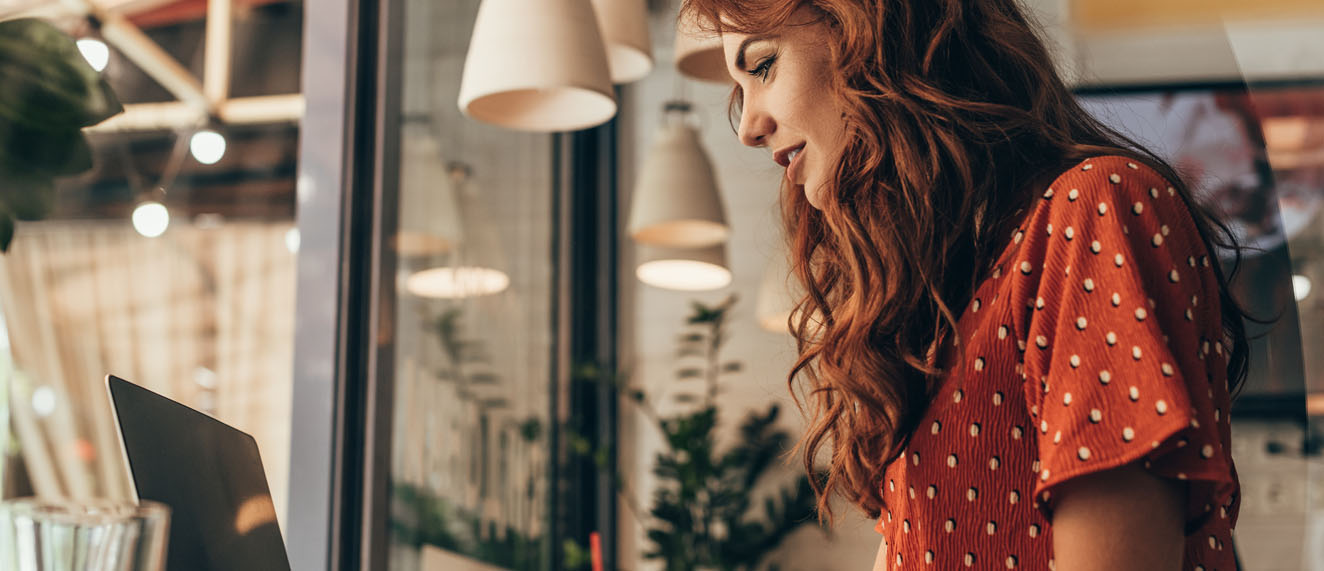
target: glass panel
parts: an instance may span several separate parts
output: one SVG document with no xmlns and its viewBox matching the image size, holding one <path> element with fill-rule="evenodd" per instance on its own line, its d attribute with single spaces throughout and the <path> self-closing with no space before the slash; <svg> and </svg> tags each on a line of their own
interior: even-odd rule
<svg viewBox="0 0 1324 571">
<path fill-rule="evenodd" d="M 395 407 L 392 445 L 390 531 L 391 569 L 488 569 L 482 563 L 508 569 L 540 569 L 547 529 L 549 396 L 552 342 L 552 153 L 550 136 L 522 134 L 483 125 L 463 117 L 456 106 L 462 68 L 478 1 L 441 2 L 406 0 L 400 176 L 400 229 L 392 243 L 399 257 L 397 306 L 395 324 Z"/>
<path fill-rule="evenodd" d="M 302 104 L 299 87 L 302 4 L 290 2 L 253 6 L 235 12 L 230 30 L 228 96 L 216 104 L 215 116 L 178 99 L 186 84 L 204 85 L 205 9 L 150 3 L 122 10 L 128 20 L 113 25 L 137 27 L 165 54 L 183 64 L 179 71 L 142 59 L 143 45 L 109 33 L 102 37 L 76 13 L 56 18 L 72 35 L 103 42 L 104 75 L 126 108 L 124 113 L 88 131 L 95 166 L 84 174 L 57 181 L 55 206 L 45 221 L 20 223 L 10 251 L 0 258 L 0 307 L 15 368 L 12 408 L 17 453 L 11 450 L 6 494 L 124 499 L 132 492 L 103 382 L 105 374 L 115 374 L 213 416 L 253 436 L 259 445 L 279 521 L 285 521 L 287 505 L 297 232 L 294 228 L 298 120 Z M 137 47 L 123 52 L 117 39 Z"/>
</svg>

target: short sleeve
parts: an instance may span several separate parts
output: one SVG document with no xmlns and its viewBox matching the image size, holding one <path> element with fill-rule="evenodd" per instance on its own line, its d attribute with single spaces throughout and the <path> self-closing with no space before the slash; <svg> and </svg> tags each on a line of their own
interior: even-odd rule
<svg viewBox="0 0 1324 571">
<path fill-rule="evenodd" d="M 1055 486 L 1074 477 L 1138 462 L 1157 476 L 1190 481 L 1188 533 L 1213 514 L 1235 517 L 1236 478 L 1230 457 L 1226 365 L 1217 283 L 1208 254 L 1184 199 L 1153 169 L 1120 156 L 1089 159 L 1056 180 L 1026 229 L 1026 243 L 1016 263 L 1028 283 L 1024 325 L 1024 387 L 1026 403 L 1034 422 L 1038 457 L 1035 500 L 1050 520 Z"/>
</svg>

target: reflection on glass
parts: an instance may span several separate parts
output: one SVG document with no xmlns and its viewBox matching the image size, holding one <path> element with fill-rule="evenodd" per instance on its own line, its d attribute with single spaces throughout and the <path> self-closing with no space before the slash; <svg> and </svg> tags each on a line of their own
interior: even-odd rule
<svg viewBox="0 0 1324 571">
<path fill-rule="evenodd" d="M 461 72 L 479 1 L 438 2 L 406 0 L 398 232 L 389 243 L 398 259 L 397 268 L 380 268 L 397 276 L 394 336 L 395 393 L 391 475 L 392 499 L 389 512 L 390 568 L 394 570 L 540 569 L 547 548 L 549 433 L 552 331 L 551 326 L 552 157 L 550 137 L 495 128 L 463 117 L 456 106 Z"/>
</svg>

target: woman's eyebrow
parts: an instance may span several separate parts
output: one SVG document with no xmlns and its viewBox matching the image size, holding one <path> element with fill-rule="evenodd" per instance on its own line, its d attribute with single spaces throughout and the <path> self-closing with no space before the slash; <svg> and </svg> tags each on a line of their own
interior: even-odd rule
<svg viewBox="0 0 1324 571">
<path fill-rule="evenodd" d="M 775 36 L 759 35 L 751 35 L 743 40 L 737 48 L 735 59 L 736 69 L 745 69 L 746 51 L 749 45 L 755 42 L 769 40 Z"/>
</svg>

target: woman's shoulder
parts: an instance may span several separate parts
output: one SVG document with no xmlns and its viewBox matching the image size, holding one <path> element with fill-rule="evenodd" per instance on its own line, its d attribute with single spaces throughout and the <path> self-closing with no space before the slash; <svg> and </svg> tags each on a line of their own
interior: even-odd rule
<svg viewBox="0 0 1324 571">
<path fill-rule="evenodd" d="M 1112 154 L 1093 156 L 1083 159 L 1058 174 L 1045 192 L 1047 199 L 1060 192 L 1068 193 L 1069 201 L 1074 201 L 1087 193 L 1113 195 L 1130 192 L 1155 195 L 1161 193 L 1166 193 L 1171 196 L 1176 193 L 1172 183 L 1157 168 L 1143 160 L 1134 157 Z M 1076 199 L 1070 199 L 1072 189 L 1076 190 Z"/>
</svg>

